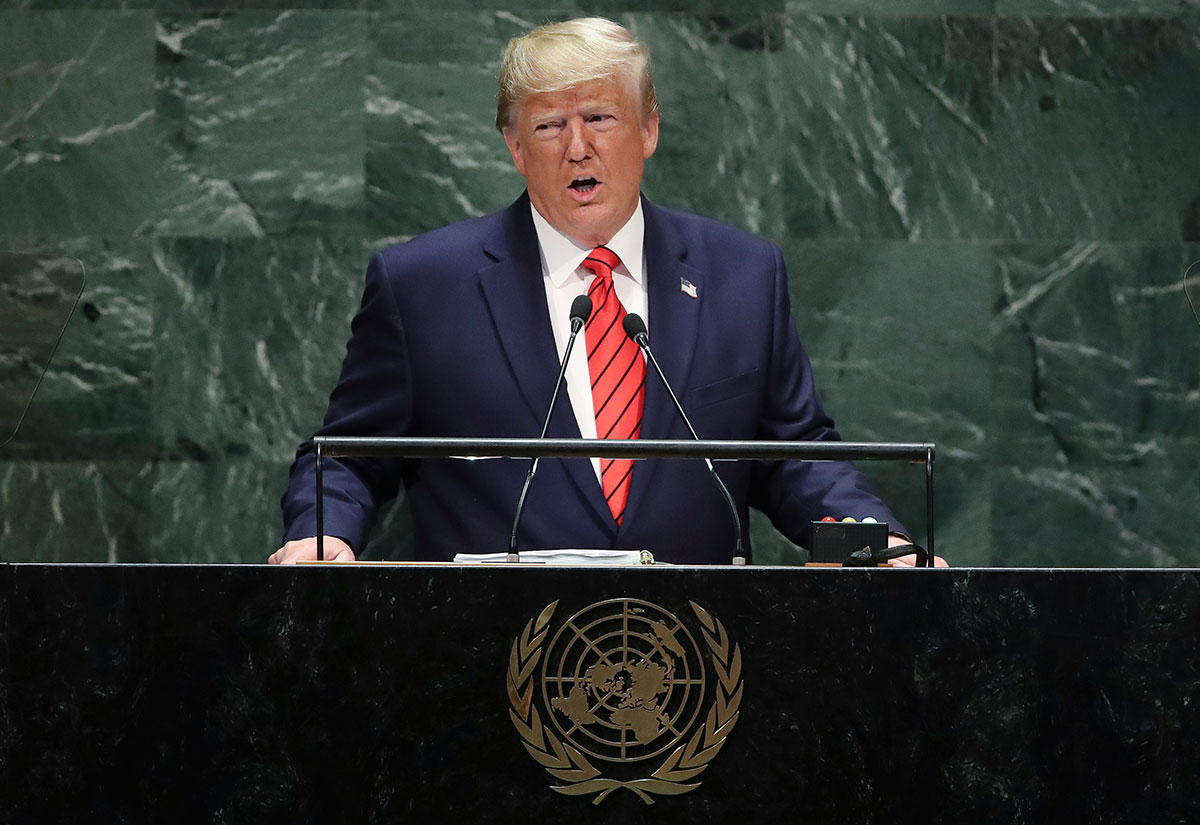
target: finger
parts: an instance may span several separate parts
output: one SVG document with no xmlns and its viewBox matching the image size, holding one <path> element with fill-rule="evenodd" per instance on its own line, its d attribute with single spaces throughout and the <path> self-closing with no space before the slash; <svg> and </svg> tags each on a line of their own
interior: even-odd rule
<svg viewBox="0 0 1200 825">
<path fill-rule="evenodd" d="M 286 544 L 274 552 L 269 559 L 269 563 L 280 565 L 293 565 L 307 556 L 311 556 L 315 558 L 315 551 L 306 552 L 305 543 L 300 541 L 293 541 Z"/>
<path fill-rule="evenodd" d="M 332 546 L 333 550 L 331 555 L 327 555 L 327 558 L 332 561 L 343 562 L 353 562 L 357 560 L 352 549 L 344 543 L 339 541 L 327 542 L 327 547 Z"/>
<path fill-rule="evenodd" d="M 274 551 L 268 559 L 268 563 L 277 565 L 291 563 L 296 554 L 300 542 L 294 541 L 286 543 Z"/>
<path fill-rule="evenodd" d="M 901 567 L 917 567 L 917 558 L 915 554 L 909 554 L 892 560 L 888 563 L 892 566 Z M 944 558 L 935 556 L 934 559 L 934 566 L 938 567 L 949 568 L 948 562 Z"/>
</svg>

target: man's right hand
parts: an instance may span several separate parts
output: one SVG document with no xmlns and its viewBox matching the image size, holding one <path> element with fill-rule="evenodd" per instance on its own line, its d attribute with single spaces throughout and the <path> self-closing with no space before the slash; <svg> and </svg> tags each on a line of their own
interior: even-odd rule
<svg viewBox="0 0 1200 825">
<path fill-rule="evenodd" d="M 268 560 L 270 564 L 294 564 L 300 561 L 315 561 L 317 557 L 317 537 L 309 537 L 288 542 L 272 554 Z M 351 562 L 356 560 L 355 554 L 349 545 L 340 538 L 329 536 L 324 536 L 324 557 L 326 561 Z"/>
</svg>

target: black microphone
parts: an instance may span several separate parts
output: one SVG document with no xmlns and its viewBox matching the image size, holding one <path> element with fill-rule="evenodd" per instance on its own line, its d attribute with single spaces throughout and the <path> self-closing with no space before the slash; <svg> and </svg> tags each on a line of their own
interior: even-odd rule
<svg viewBox="0 0 1200 825">
<path fill-rule="evenodd" d="M 570 311 L 570 333 L 549 407 L 539 438 L 545 438 L 559 391 L 562 385 L 569 360 L 577 335 L 582 330 L 593 310 L 593 303 L 587 295 L 580 295 L 574 299 Z M 510 537 L 510 546 L 506 561 L 511 562 L 519 562 L 518 545 L 518 530 L 527 494 L 539 463 L 540 458 L 534 458 L 530 467 L 519 498 Z"/>
<path fill-rule="evenodd" d="M 700 440 L 677 397 L 652 352 L 649 345 L 647 329 L 643 320 L 637 314 L 626 314 L 623 324 L 626 335 L 640 347 L 659 376 L 675 407 L 695 440 Z M 736 550 L 731 564 L 738 565 L 746 565 L 746 560 L 743 547 L 742 526 L 736 505 L 727 487 L 716 472 L 712 461 L 706 456 L 704 461 L 715 483 L 728 504 L 736 526 Z"/>
</svg>

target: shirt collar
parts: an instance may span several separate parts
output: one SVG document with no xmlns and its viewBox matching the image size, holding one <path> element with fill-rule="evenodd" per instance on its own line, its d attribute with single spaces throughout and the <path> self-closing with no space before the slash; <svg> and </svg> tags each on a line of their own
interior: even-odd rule
<svg viewBox="0 0 1200 825">
<path fill-rule="evenodd" d="M 555 287 L 561 287 L 579 269 L 582 262 L 593 247 L 584 247 L 552 226 L 530 203 L 530 205 L 545 272 Z M 644 217 L 640 197 L 634 212 L 625 224 L 606 245 L 611 250 L 621 259 L 621 265 L 616 271 L 627 275 L 641 286 L 643 282 Z"/>
</svg>

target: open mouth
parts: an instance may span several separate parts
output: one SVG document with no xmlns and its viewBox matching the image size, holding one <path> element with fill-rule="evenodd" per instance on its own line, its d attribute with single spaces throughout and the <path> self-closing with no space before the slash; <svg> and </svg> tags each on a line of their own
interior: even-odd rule
<svg viewBox="0 0 1200 825">
<path fill-rule="evenodd" d="M 599 183 L 594 177 L 587 176 L 575 179 L 570 183 L 568 188 L 581 193 L 589 193 L 593 191 Z"/>
</svg>

